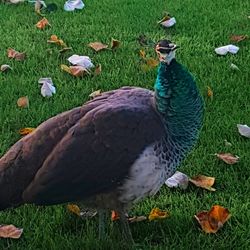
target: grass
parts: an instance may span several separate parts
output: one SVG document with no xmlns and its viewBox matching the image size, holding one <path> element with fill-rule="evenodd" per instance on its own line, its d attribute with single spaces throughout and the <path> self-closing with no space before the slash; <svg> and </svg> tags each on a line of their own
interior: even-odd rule
<svg viewBox="0 0 250 250">
<path fill-rule="evenodd" d="M 143 222 L 131 225 L 132 232 L 137 245 L 136 249 L 250 249 L 249 233 L 250 229 L 250 180 L 249 173 L 250 157 L 249 153 L 250 141 L 240 136 L 237 131 L 236 123 L 250 124 L 250 90 L 249 77 L 250 49 L 249 40 L 239 43 L 240 49 L 239 54 L 219 57 L 214 54 L 214 47 L 230 44 L 229 38 L 231 34 L 249 34 L 250 22 L 248 18 L 250 7 L 250 1 L 222 0 L 218 1 L 172 0 L 167 1 L 159 0 L 149 1 L 115 0 L 85 1 L 86 6 L 85 10 L 68 13 L 62 10 L 63 1 L 56 0 L 60 10 L 46 16 L 53 27 L 42 31 L 34 27 L 39 18 L 34 12 L 31 4 L 10 5 L 0 4 L 0 64 L 10 64 L 14 70 L 7 73 L 0 73 L 1 92 L 0 97 L 0 122 L 1 126 L 0 141 L 0 155 L 4 154 L 10 146 L 21 137 L 17 132 L 22 127 L 35 127 L 48 118 L 85 102 L 92 91 L 100 88 L 104 91 L 127 85 L 141 86 L 152 89 L 156 73 L 156 68 L 146 73 L 141 70 L 137 51 L 141 48 L 136 40 L 139 34 L 143 34 L 156 41 L 167 36 L 181 46 L 177 55 L 179 61 L 186 65 L 195 76 L 199 87 L 206 103 L 206 116 L 198 144 L 178 169 L 190 175 L 203 174 L 216 177 L 216 192 L 211 192 L 190 186 L 186 191 L 174 190 L 163 187 L 157 195 L 142 202 L 133 208 L 130 214 L 141 215 L 148 214 L 153 206 L 171 211 L 171 218 L 158 222 Z M 115 225 L 111 224 L 108 241 L 102 242 L 96 241 L 98 226 L 97 218 L 85 220 L 75 217 L 66 211 L 65 205 L 50 207 L 25 206 L 0 213 L 0 224 L 12 224 L 24 228 L 24 235 L 18 240 L 0 239 L 0 249 L 127 249 L 126 245 L 122 242 Z M 74 78 L 61 71 L 59 65 L 66 62 L 67 55 L 59 57 L 55 46 L 46 43 L 51 34 L 56 34 L 70 46 L 76 54 L 89 55 L 95 64 L 102 63 L 103 71 L 98 77 Z M 216 235 L 207 235 L 200 230 L 193 219 L 193 215 L 199 211 L 208 209 L 214 204 L 219 204 L 230 209 L 232 217 Z M 89 42 L 98 41 L 108 43 L 112 37 L 122 41 L 122 46 L 116 52 L 104 51 L 96 54 L 86 46 Z M 48 100 L 41 96 L 37 81 L 41 77 L 51 77 L 57 88 L 57 94 Z M 225 151 L 241 156 L 238 165 L 229 166 L 215 158 L 212 154 Z M 163 10 L 169 11 L 176 17 L 177 23 L 175 27 L 164 31 L 156 22 L 163 16 Z M 8 59 L 6 53 L 8 46 L 27 53 L 27 60 L 19 62 Z M 18 97 L 28 95 L 31 106 L 27 109 L 19 109 L 16 104 Z M 214 91 L 213 101 L 205 96 L 208 84 Z M 232 71 L 229 67 L 232 62 L 240 68 L 239 72 Z M 224 138 L 234 145 L 230 148 L 224 145 Z M 153 55 L 152 48 L 146 51 Z M 47 53 L 50 47 L 53 54 Z"/>
</svg>

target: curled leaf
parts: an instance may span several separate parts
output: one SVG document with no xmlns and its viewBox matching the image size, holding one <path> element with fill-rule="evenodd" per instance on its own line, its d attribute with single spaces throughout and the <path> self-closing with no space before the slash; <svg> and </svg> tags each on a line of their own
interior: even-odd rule
<svg viewBox="0 0 250 250">
<path fill-rule="evenodd" d="M 232 35 L 230 38 L 230 40 L 234 42 L 238 42 L 242 41 L 246 39 L 248 39 L 248 35 Z"/>
<path fill-rule="evenodd" d="M 68 204 L 67 207 L 68 211 L 70 211 L 72 213 L 78 215 L 76 216 L 80 216 L 81 209 L 80 211 L 80 209 L 77 205 L 73 204 Z"/>
<path fill-rule="evenodd" d="M 17 103 L 18 107 L 23 108 L 29 107 L 29 101 L 28 96 L 23 96 L 25 97 L 20 97 L 17 101 Z"/>
<path fill-rule="evenodd" d="M 171 188 L 174 187 L 180 187 L 182 189 L 186 189 L 188 186 L 189 179 L 187 175 L 178 171 L 176 171 L 176 173 L 166 180 L 165 184 L 169 187 Z"/>
<path fill-rule="evenodd" d="M 116 211 L 112 210 L 111 219 L 113 221 L 115 221 L 119 219 L 120 218 L 118 213 Z"/>
<path fill-rule="evenodd" d="M 111 41 L 111 48 L 112 50 L 118 48 L 120 45 L 120 41 L 112 38 Z"/>
<path fill-rule="evenodd" d="M 93 92 L 88 96 L 93 99 L 96 97 L 101 95 L 101 90 L 99 90 L 101 89 L 97 90 Z"/>
<path fill-rule="evenodd" d="M 53 43 L 63 47 L 67 47 L 67 46 L 62 39 L 60 39 L 55 35 L 51 35 L 50 39 L 46 42 L 51 43 Z"/>
<path fill-rule="evenodd" d="M 142 48 L 139 52 L 140 57 L 144 59 L 145 59 L 146 55 L 146 54 L 145 50 L 142 50 Z"/>
<path fill-rule="evenodd" d="M 237 127 L 240 134 L 241 135 L 245 137 L 250 138 L 250 127 L 246 125 L 238 124 L 237 123 Z"/>
<path fill-rule="evenodd" d="M 145 216 L 132 216 L 134 217 L 129 217 L 128 220 L 130 223 L 139 222 L 147 220 L 147 217 Z"/>
<path fill-rule="evenodd" d="M 89 72 L 86 68 L 85 68 L 82 66 L 71 66 L 69 67 L 70 69 L 71 74 L 70 72 L 70 74 L 74 76 L 79 77 L 83 76 L 90 73 Z"/>
<path fill-rule="evenodd" d="M 35 130 L 35 128 L 27 127 L 25 128 L 23 128 L 19 130 L 19 134 L 25 136 L 23 135 L 28 135 L 29 134 Z"/>
<path fill-rule="evenodd" d="M 44 29 L 46 26 L 50 26 L 50 25 L 47 19 L 45 17 L 39 21 L 36 25 L 36 27 L 40 29 Z"/>
<path fill-rule="evenodd" d="M 19 239 L 21 236 L 23 232 L 23 229 L 15 227 L 14 225 L 0 225 L 0 238 L 6 238 Z"/>
<path fill-rule="evenodd" d="M 160 210 L 159 208 L 155 208 L 153 209 L 152 209 L 148 217 L 148 218 L 151 222 L 153 220 L 164 219 L 168 217 L 169 217 L 169 216 L 168 212 Z"/>
<path fill-rule="evenodd" d="M 215 179 L 214 177 L 210 177 L 202 175 L 199 175 L 195 176 L 188 180 L 196 186 L 199 187 L 206 189 L 210 191 L 216 191 L 216 189 L 212 187 L 214 185 Z"/>
<path fill-rule="evenodd" d="M 23 53 L 13 50 L 15 49 L 9 48 L 7 50 L 7 54 L 8 58 L 12 58 L 18 60 L 16 61 L 21 61 L 25 59 L 26 58 L 26 54 L 25 52 L 21 52 Z"/>
<path fill-rule="evenodd" d="M 224 224 L 231 216 L 228 209 L 218 205 L 214 205 L 210 210 L 211 211 L 203 211 L 195 215 L 195 219 L 196 219 L 202 228 L 204 232 L 209 233 L 216 233 Z"/>
<path fill-rule="evenodd" d="M 13 69 L 9 66 L 11 65 L 4 64 L 2 66 L 1 64 L 0 70 L 3 72 L 5 72 L 11 70 Z"/>
<path fill-rule="evenodd" d="M 212 89 L 208 86 L 207 87 L 207 96 L 212 99 L 213 97 L 213 93 Z"/>
<path fill-rule="evenodd" d="M 218 158 L 222 160 L 226 163 L 230 165 L 236 164 L 239 160 L 239 157 L 237 156 L 235 156 L 229 153 L 222 153 L 218 154 L 215 154 Z"/>
<path fill-rule="evenodd" d="M 109 46 L 100 42 L 91 42 L 93 43 L 89 43 L 88 46 L 97 52 L 103 50 L 103 49 L 107 49 L 108 47 Z"/>
<path fill-rule="evenodd" d="M 94 74 L 95 75 L 99 75 L 101 73 L 102 69 L 102 67 L 100 63 L 95 69 Z"/>
<path fill-rule="evenodd" d="M 60 66 L 62 70 L 70 74 L 71 74 L 71 71 L 69 66 L 63 64 Z"/>
</svg>

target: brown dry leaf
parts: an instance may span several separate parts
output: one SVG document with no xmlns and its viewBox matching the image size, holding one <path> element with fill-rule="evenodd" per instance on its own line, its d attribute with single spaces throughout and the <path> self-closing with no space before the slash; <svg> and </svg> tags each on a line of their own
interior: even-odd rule
<svg viewBox="0 0 250 250">
<path fill-rule="evenodd" d="M 90 73 L 89 72 L 86 68 L 85 68 L 82 66 L 71 66 L 69 67 L 70 69 L 71 74 L 70 72 L 70 74 L 74 76 L 79 77 L 83 76 Z"/>
<path fill-rule="evenodd" d="M 93 92 L 88 96 L 93 99 L 96 97 L 101 96 L 101 90 L 99 90 L 101 89 L 97 90 Z"/>
<path fill-rule="evenodd" d="M 67 208 L 71 213 L 77 214 L 75 215 L 80 216 L 81 215 L 81 211 L 79 207 L 77 205 L 73 204 L 69 204 L 68 203 Z"/>
<path fill-rule="evenodd" d="M 95 50 L 97 52 L 101 50 L 109 48 L 107 47 L 109 46 L 100 42 L 92 42 L 94 43 L 89 43 L 88 46 Z"/>
<path fill-rule="evenodd" d="M 145 50 L 142 50 L 142 48 L 139 52 L 140 57 L 144 59 L 145 59 L 146 55 L 146 54 Z"/>
<path fill-rule="evenodd" d="M 29 134 L 35 130 L 35 128 L 27 127 L 25 128 L 23 128 L 19 130 L 19 134 L 21 135 L 25 135 Z"/>
<path fill-rule="evenodd" d="M 15 49 L 9 48 L 7 50 L 7 54 L 8 58 L 13 58 L 19 61 L 21 61 L 25 59 L 26 58 L 26 54 L 24 51 L 23 53 L 13 50 Z"/>
<path fill-rule="evenodd" d="M 249 38 L 248 35 L 232 35 L 230 38 L 231 41 L 235 42 L 239 42 Z"/>
<path fill-rule="evenodd" d="M 95 69 L 94 74 L 95 75 L 99 75 L 101 73 L 102 69 L 102 67 L 100 63 Z"/>
<path fill-rule="evenodd" d="M 212 99 L 213 97 L 213 93 L 212 89 L 208 86 L 207 87 L 207 96 Z"/>
<path fill-rule="evenodd" d="M 202 175 L 199 175 L 195 176 L 188 180 L 196 186 L 199 187 L 212 191 L 216 191 L 216 189 L 212 187 L 214 185 L 215 179 L 214 177 L 210 177 Z"/>
<path fill-rule="evenodd" d="M 118 213 L 116 211 L 112 210 L 111 219 L 113 221 L 115 221 L 119 219 L 120 218 Z"/>
<path fill-rule="evenodd" d="M 51 26 L 46 18 L 45 17 L 39 21 L 36 25 L 37 28 L 42 29 L 43 29 L 47 26 Z"/>
<path fill-rule="evenodd" d="M 235 156 L 230 153 L 224 153 L 216 154 L 218 153 L 214 154 L 220 159 L 224 161 L 226 163 L 231 165 L 235 164 L 239 161 L 239 157 L 237 155 Z"/>
<path fill-rule="evenodd" d="M 209 233 L 216 233 L 224 224 L 231 216 L 228 209 L 218 205 L 214 205 L 210 210 L 211 211 L 203 211 L 195 215 L 195 218 L 201 226 L 204 232 Z"/>
<path fill-rule="evenodd" d="M 148 218 L 150 221 L 160 219 L 164 219 L 168 217 L 169 217 L 169 213 L 165 211 L 163 211 L 158 208 L 153 208 L 150 213 L 148 217 Z"/>
<path fill-rule="evenodd" d="M 29 107 L 29 101 L 28 96 L 23 96 L 25 97 L 20 97 L 17 101 L 17 103 L 18 107 L 23 108 Z"/>
<path fill-rule="evenodd" d="M 4 64 L 2 66 L 1 64 L 0 70 L 3 72 L 5 72 L 11 70 L 13 69 L 9 66 L 11 65 Z"/>
<path fill-rule="evenodd" d="M 128 220 L 130 223 L 139 222 L 146 220 L 147 220 L 147 217 L 145 216 L 135 216 L 133 217 L 129 217 Z"/>
<path fill-rule="evenodd" d="M 54 43 L 58 45 L 63 47 L 67 47 L 67 46 L 62 39 L 60 39 L 55 35 L 51 35 L 50 40 L 47 40 L 48 43 Z"/>
<path fill-rule="evenodd" d="M 111 48 L 112 50 L 118 48 L 120 45 L 120 41 L 112 38 L 111 41 Z"/>
<path fill-rule="evenodd" d="M 159 61 L 155 59 L 150 57 L 151 58 L 147 58 L 146 61 L 147 65 L 152 68 L 156 67 L 157 65 L 158 67 Z"/>
<path fill-rule="evenodd" d="M 17 228 L 13 225 L 0 225 L 0 238 L 6 238 L 19 239 L 23 232 L 23 229 L 19 228 Z"/>
</svg>

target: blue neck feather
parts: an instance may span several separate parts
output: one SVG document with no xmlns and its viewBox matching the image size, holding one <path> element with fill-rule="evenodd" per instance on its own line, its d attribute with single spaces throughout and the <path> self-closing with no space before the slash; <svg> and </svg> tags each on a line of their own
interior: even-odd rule
<svg viewBox="0 0 250 250">
<path fill-rule="evenodd" d="M 158 71 L 158 74 L 155 85 L 155 93 L 156 107 L 162 118 L 165 126 L 168 139 L 171 141 L 172 146 L 184 156 L 192 147 L 198 138 L 198 133 L 202 125 L 204 105 L 192 75 L 180 64 L 173 59 L 169 65 L 161 61 Z"/>
</svg>

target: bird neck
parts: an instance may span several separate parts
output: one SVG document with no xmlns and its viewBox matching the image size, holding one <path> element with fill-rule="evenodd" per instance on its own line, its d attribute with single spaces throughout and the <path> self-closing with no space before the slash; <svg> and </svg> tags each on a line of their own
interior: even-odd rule
<svg viewBox="0 0 250 250">
<path fill-rule="evenodd" d="M 192 148 L 198 137 L 198 133 L 202 125 L 203 111 L 203 101 L 200 95 L 192 75 L 180 64 L 174 59 L 169 64 L 161 62 L 158 70 L 158 74 L 155 85 L 155 99 L 156 107 L 162 118 L 166 131 L 167 141 L 171 143 L 176 152 L 181 155 L 180 158 L 184 157 L 187 152 Z"/>
</svg>

